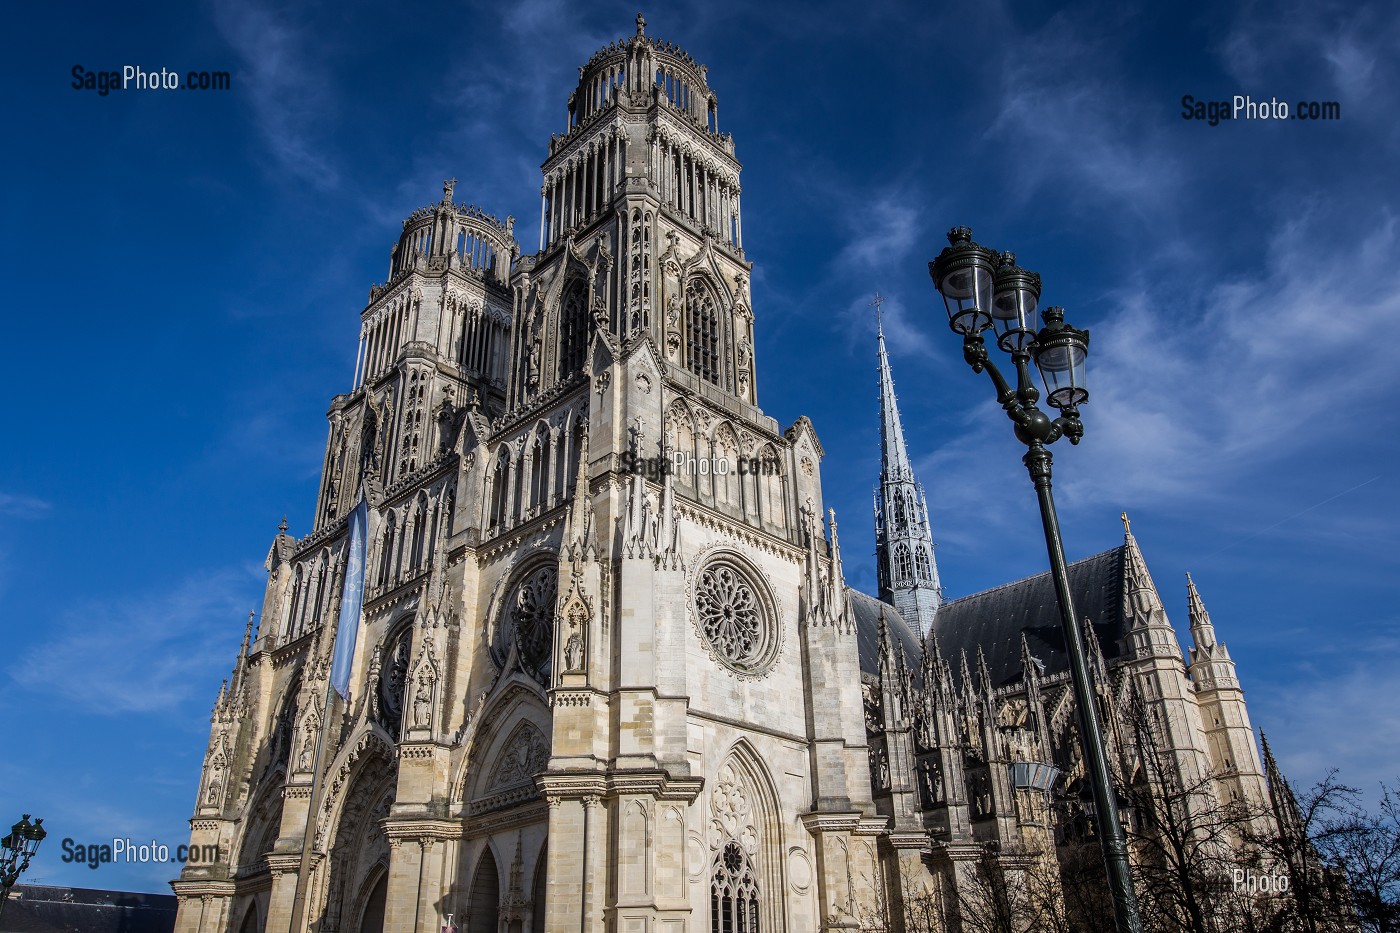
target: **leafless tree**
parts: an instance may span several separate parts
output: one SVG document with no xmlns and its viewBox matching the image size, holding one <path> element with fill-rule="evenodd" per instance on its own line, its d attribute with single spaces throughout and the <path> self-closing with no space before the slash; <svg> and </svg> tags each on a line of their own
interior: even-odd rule
<svg viewBox="0 0 1400 933">
<path fill-rule="evenodd" d="M 1120 794 L 1129 807 L 1127 826 L 1133 857 L 1133 875 L 1145 928 L 1156 933 L 1240 933 L 1277 928 L 1283 905 L 1273 898 L 1240 889 L 1240 876 L 1263 876 L 1267 855 L 1251 837 L 1270 820 L 1262 808 L 1235 801 L 1221 801 L 1215 776 L 1203 774 L 1183 778 L 1173 754 L 1165 748 L 1158 723 L 1153 720 L 1142 697 L 1135 693 L 1128 707 L 1127 732 L 1136 754 L 1136 773 Z"/>
<path fill-rule="evenodd" d="M 1400 930 L 1400 787 L 1383 786 L 1377 812 L 1372 814 L 1359 805 L 1354 793 L 1346 804 L 1344 812 L 1330 821 L 1329 829 L 1317 843 L 1322 860 L 1344 872 L 1360 928 L 1368 933 L 1395 933 Z"/>
</svg>

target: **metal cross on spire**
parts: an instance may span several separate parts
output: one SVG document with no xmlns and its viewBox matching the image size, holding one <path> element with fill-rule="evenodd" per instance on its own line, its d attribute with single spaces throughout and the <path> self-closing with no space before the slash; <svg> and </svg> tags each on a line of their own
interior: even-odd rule
<svg viewBox="0 0 1400 933">
<path fill-rule="evenodd" d="M 876 310 L 877 320 L 877 333 L 883 337 L 882 322 L 882 305 L 887 300 L 876 291 L 870 305 Z"/>
</svg>

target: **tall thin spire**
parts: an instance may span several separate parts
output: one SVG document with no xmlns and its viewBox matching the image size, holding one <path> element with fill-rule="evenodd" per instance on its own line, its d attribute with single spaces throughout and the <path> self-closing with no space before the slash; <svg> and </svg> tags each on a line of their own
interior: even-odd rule
<svg viewBox="0 0 1400 933">
<path fill-rule="evenodd" d="M 881 599 L 895 606 L 909 625 L 923 637 L 930 633 L 941 599 L 941 589 L 936 564 L 926 501 L 912 469 L 896 398 L 882 323 L 882 305 L 885 299 L 877 293 L 871 303 L 877 314 L 877 335 L 881 421 L 881 467 L 880 486 L 875 498 L 877 555 Z"/>
<path fill-rule="evenodd" d="M 877 293 L 871 303 L 877 313 L 877 333 L 880 385 L 882 459 L 882 479 L 912 480 L 913 476 L 897 404 L 882 325 L 882 305 L 885 299 Z"/>
</svg>

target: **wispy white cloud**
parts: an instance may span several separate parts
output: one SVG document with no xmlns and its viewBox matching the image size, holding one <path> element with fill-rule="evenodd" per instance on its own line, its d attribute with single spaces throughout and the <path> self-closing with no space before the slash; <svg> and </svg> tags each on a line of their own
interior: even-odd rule
<svg viewBox="0 0 1400 933">
<path fill-rule="evenodd" d="M 1338 240 L 1308 213 L 1287 220 L 1274 234 L 1262 270 L 1197 292 L 1166 281 L 1116 295 L 1117 308 L 1094 332 L 1090 411 L 1094 442 L 1084 448 L 1090 466 L 1068 483 L 1069 494 L 1093 502 L 1155 501 L 1228 493 L 1231 483 L 1280 457 L 1345 434 L 1369 414 L 1356 404 L 1360 398 L 1389 396 L 1400 384 L 1400 374 L 1387 354 L 1375 352 L 1374 338 L 1400 328 L 1400 272 L 1391 259 L 1400 247 L 1396 219 L 1388 214 L 1352 220 L 1361 229 L 1355 240 Z"/>
<path fill-rule="evenodd" d="M 847 344 L 867 353 L 875 325 L 875 311 L 871 304 L 875 291 L 881 291 L 885 300 L 881 307 L 882 324 L 892 352 L 928 358 L 938 353 L 918 310 L 911 313 L 904 296 L 885 283 L 899 281 L 916 247 L 922 246 L 925 213 L 917 209 L 906 185 L 897 182 L 876 190 L 841 185 L 833 179 L 822 188 L 837 202 L 839 228 L 844 231 L 844 241 L 828 267 L 830 284 L 844 291 L 865 288 L 850 296 L 841 310 Z M 927 305 L 927 295 L 916 298 Z"/>
<path fill-rule="evenodd" d="M 316 67 L 314 32 L 293 22 L 288 15 L 254 2 L 215 5 L 215 23 L 241 62 L 240 84 L 247 90 L 255 125 L 276 161 L 299 180 L 326 191 L 336 188 L 341 179 L 330 150 L 317 136 L 325 117 L 334 109 L 333 82 Z"/>
<path fill-rule="evenodd" d="M 212 700 L 211 678 L 220 667 L 230 666 L 240 633 L 239 619 L 247 610 L 248 577 L 237 570 L 192 576 L 166 592 L 131 594 L 118 599 L 85 602 L 63 609 L 50 627 L 53 635 L 24 651 L 7 672 L 17 687 L 30 694 L 105 716 L 170 712 L 198 696 Z"/>
<path fill-rule="evenodd" d="M 1400 24 L 1400 18 L 1393 4 L 1382 2 L 1335 4 L 1321 4 L 1307 0 L 1294 0 L 1285 4 L 1269 3 L 1266 16 L 1258 3 L 1247 3 L 1239 7 L 1235 21 L 1219 42 L 1216 54 L 1223 68 L 1244 85 L 1244 91 L 1262 90 L 1262 84 L 1288 76 L 1330 78 L 1332 88 L 1359 95 L 1376 88 L 1374 80 L 1378 67 L 1382 69 Z"/>
<path fill-rule="evenodd" d="M 1382 470 L 1357 459 L 1350 451 L 1368 432 L 1363 423 L 1378 416 L 1361 400 L 1392 397 L 1400 388 L 1400 371 L 1374 344 L 1377 335 L 1400 330 L 1400 272 L 1390 259 L 1400 248 L 1396 218 L 1384 213 L 1372 216 L 1351 241 L 1324 234 L 1320 219 L 1308 214 L 1289 219 L 1275 232 L 1261 268 L 1218 285 L 1195 287 L 1182 269 L 1169 269 L 1149 286 L 1137 281 L 1112 294 L 1106 319 L 1092 328 L 1085 443 L 1076 448 L 1057 444 L 1057 459 L 1056 488 L 1061 506 L 1085 514 L 1122 509 L 1210 509 L 1230 503 L 1259 501 L 1258 483 L 1302 455 L 1334 445 L 1340 470 L 1312 474 L 1318 483 L 1304 500 L 1278 503 L 1278 519 L 1303 518 L 1307 521 L 1240 530 L 1209 556 L 1258 535 L 1306 534 L 1312 543 L 1335 540 L 1339 548 L 1386 537 L 1387 527 L 1355 528 L 1317 506 L 1376 477 Z M 917 475 L 938 479 L 928 487 L 941 542 L 959 552 L 975 552 L 991 540 L 1016 539 L 1015 530 L 1034 520 L 1031 496 L 998 494 L 1026 483 L 1007 420 L 985 396 L 946 432 L 950 439 L 916 462 Z"/>
<path fill-rule="evenodd" d="M 0 515 L 7 515 L 19 518 L 36 518 L 48 513 L 52 506 L 49 502 L 36 497 L 0 492 Z"/>
<path fill-rule="evenodd" d="M 1255 726 L 1265 732 L 1282 769 L 1296 789 L 1302 789 L 1321 779 L 1332 768 L 1338 769 L 1341 781 L 1361 789 L 1367 797 L 1374 798 L 1380 781 L 1394 782 L 1400 778 L 1400 764 L 1395 750 L 1400 747 L 1400 709 L 1393 701 L 1396 686 L 1395 673 L 1400 667 L 1400 648 L 1393 639 L 1357 646 L 1349 660 L 1339 667 L 1322 669 L 1310 666 L 1270 672 L 1273 676 L 1250 690 L 1250 707 L 1257 719 Z M 1364 737 L 1358 736 L 1359 725 L 1364 724 Z"/>
<path fill-rule="evenodd" d="M 996 116 L 985 132 L 986 143 L 1015 164 L 1007 179 L 1011 190 L 1024 201 L 1048 186 L 1057 186 L 1056 195 L 1094 201 L 1131 215 L 1159 220 L 1172 210 L 1185 174 L 1181 162 L 1161 140 L 1161 126 L 1144 117 L 1140 97 L 1122 69 L 1116 68 L 1118 38 L 1096 10 L 1060 11 L 1034 32 L 1006 31 L 997 51 L 1002 90 Z M 1096 61 L 1096 68 L 1081 67 L 1085 61 Z"/>
</svg>

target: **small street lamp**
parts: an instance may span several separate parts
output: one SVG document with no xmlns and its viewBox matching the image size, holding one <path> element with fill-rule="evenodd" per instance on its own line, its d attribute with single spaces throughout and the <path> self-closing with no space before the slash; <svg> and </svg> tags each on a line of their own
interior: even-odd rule
<svg viewBox="0 0 1400 933">
<path fill-rule="evenodd" d="M 0 840 L 0 912 L 8 899 L 10 890 L 16 883 L 20 875 L 25 871 L 47 833 L 42 827 L 42 818 L 36 819 L 31 823 L 29 814 L 24 814 L 21 821 L 13 824 L 11 832 Z"/>
<path fill-rule="evenodd" d="M 1029 448 L 1023 459 L 1036 489 L 1068 654 L 1095 820 L 1103 849 L 1117 929 L 1122 933 L 1141 933 L 1141 922 L 1130 872 L 1126 836 L 1120 822 L 1095 698 L 1091 685 L 1082 631 L 1074 613 L 1059 526 L 1051 488 L 1051 455 L 1047 446 L 1063 436 L 1076 445 L 1084 434 L 1078 408 L 1088 400 L 1084 371 L 1090 334 L 1064 323 L 1064 309 L 1051 306 L 1040 313 L 1042 327 L 1035 327 L 1041 289 L 1040 276 L 1017 266 L 1014 253 L 998 253 L 973 242 L 970 228 L 961 225 L 948 232 L 949 244 L 929 266 L 931 277 L 945 304 L 951 329 L 963 337 L 963 357 L 975 372 L 986 371 L 994 384 L 998 400 L 1013 423 L 1015 436 Z M 987 330 L 994 330 L 999 348 L 1010 354 L 1017 382 L 1013 389 L 990 358 L 983 335 Z M 1035 404 L 1041 398 L 1029 371 L 1033 360 L 1040 373 L 1046 392 L 1045 401 L 1061 413 L 1053 419 Z"/>
</svg>

